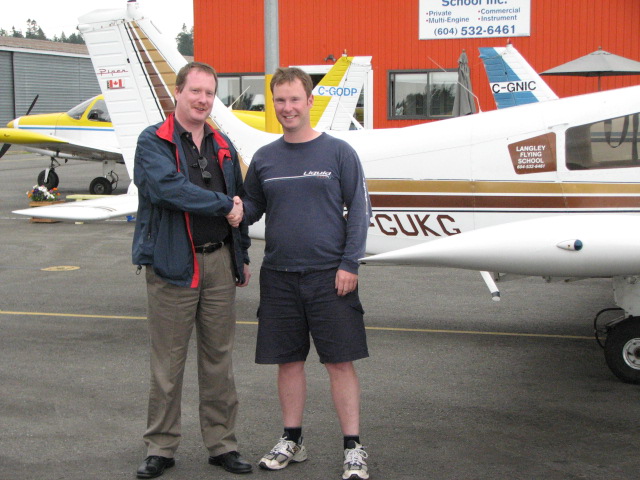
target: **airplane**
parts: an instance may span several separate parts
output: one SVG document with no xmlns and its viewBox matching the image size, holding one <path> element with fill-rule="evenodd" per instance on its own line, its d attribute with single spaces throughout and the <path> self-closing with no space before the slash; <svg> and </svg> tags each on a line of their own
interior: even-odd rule
<svg viewBox="0 0 640 480">
<path fill-rule="evenodd" d="M 548 85 L 522 56 L 510 42 L 504 47 L 479 47 L 480 57 L 483 62 L 497 109 L 549 100 L 555 100 L 559 98 Z"/>
<path fill-rule="evenodd" d="M 534 275 L 550 280 L 575 280 L 592 277 L 613 279 L 614 299 L 622 314 L 599 329 L 606 331 L 605 358 L 612 372 L 623 381 L 640 384 L 640 162 L 638 157 L 640 102 L 640 86 L 624 88 L 522 105 L 401 128 L 327 132 L 348 142 L 361 156 L 373 209 L 364 264 L 403 264 L 479 270 L 495 299 L 498 292 L 495 281 L 514 275 Z M 132 160 L 139 132 L 148 125 L 163 120 L 172 110 L 171 93 L 176 72 L 185 62 L 171 43 L 141 14 L 135 1 L 129 1 L 126 11 L 95 11 L 80 18 L 80 27 L 96 69 L 110 70 L 125 88 L 103 90 L 124 157 Z M 138 198 L 133 194 L 119 196 L 121 205 L 99 203 L 104 199 L 15 211 L 21 215 L 68 220 L 94 220 L 135 213 Z M 211 121 L 232 140 L 246 169 L 257 149 L 279 136 L 250 128 L 216 99 Z"/>
<path fill-rule="evenodd" d="M 115 172 L 115 163 L 125 163 L 118 146 L 114 129 L 112 125 L 106 103 L 101 94 L 86 100 L 65 112 L 31 115 L 26 115 L 15 119 L 8 123 L 7 128 L 0 128 L 0 141 L 4 142 L 3 155 L 10 145 L 20 145 L 24 150 L 50 157 L 50 166 L 38 174 L 37 183 L 51 189 L 59 186 L 59 177 L 55 170 L 60 165 L 59 161 L 73 159 L 103 162 L 103 174 L 91 181 L 89 189 L 91 194 L 110 194 L 117 185 L 118 176 Z"/>
<path fill-rule="evenodd" d="M 89 192 L 94 195 L 110 195 L 117 186 L 119 178 L 115 171 L 115 163 L 126 164 L 120 149 L 104 96 L 100 94 L 83 102 L 66 112 L 24 116 L 14 119 L 4 128 L 0 128 L 0 141 L 5 144 L 0 153 L 0 157 L 13 145 L 20 145 L 25 150 L 50 157 L 50 166 L 38 174 L 37 183 L 51 189 L 59 186 L 59 177 L 55 170 L 60 164 L 60 160 L 73 159 L 102 162 L 103 174 L 90 181 Z M 371 69 L 371 57 L 342 55 L 313 90 L 318 100 L 311 113 L 314 125 L 318 130 L 349 129 L 353 124 L 360 125 L 353 117 L 367 74 Z M 265 112 L 235 110 L 235 115 L 256 129 L 265 130 Z M 118 80 L 108 78 L 111 74 L 100 70 L 98 77 L 108 90 L 122 88 Z M 133 171 L 127 169 L 130 179 Z"/>
</svg>

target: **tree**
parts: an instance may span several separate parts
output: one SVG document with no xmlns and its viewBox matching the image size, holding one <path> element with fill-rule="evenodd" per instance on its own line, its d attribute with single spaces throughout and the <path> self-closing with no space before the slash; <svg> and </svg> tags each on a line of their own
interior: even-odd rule
<svg viewBox="0 0 640 480">
<path fill-rule="evenodd" d="M 27 25 L 26 38 L 42 40 L 47 40 L 47 38 L 43 31 L 41 27 L 38 26 L 36 20 L 28 19 L 27 21 Z"/>
<path fill-rule="evenodd" d="M 11 36 L 17 38 L 24 38 L 24 36 L 20 30 L 16 30 L 14 26 L 12 26 L 12 29 Z"/>
<path fill-rule="evenodd" d="M 79 44 L 85 44 L 85 42 L 83 38 L 80 33 L 78 33 L 74 32 L 67 37 L 66 43 Z"/>
<path fill-rule="evenodd" d="M 54 35 L 53 40 L 54 42 L 67 43 L 68 41 L 68 39 L 65 33 L 63 31 L 60 36 Z"/>
<path fill-rule="evenodd" d="M 193 27 L 189 30 L 187 30 L 186 24 L 183 24 L 181 32 L 176 36 L 177 47 L 180 53 L 185 56 L 193 56 L 194 52 L 193 39 Z"/>
</svg>

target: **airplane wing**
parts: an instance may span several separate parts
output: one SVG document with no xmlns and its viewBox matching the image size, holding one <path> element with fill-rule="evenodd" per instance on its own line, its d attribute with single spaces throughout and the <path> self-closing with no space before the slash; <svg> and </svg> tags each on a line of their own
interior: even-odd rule
<svg viewBox="0 0 640 480">
<path fill-rule="evenodd" d="M 570 278 L 583 277 L 608 277 L 640 274 L 640 216 L 616 214 L 573 214 L 544 217 L 486 227 L 409 247 L 363 258 L 361 263 L 373 265 L 414 265 L 455 268 L 531 276 Z"/>
<path fill-rule="evenodd" d="M 138 199 L 137 194 L 131 193 L 75 202 L 68 202 L 35 208 L 31 208 L 13 211 L 12 213 L 36 218 L 43 218 L 67 221 L 77 221 L 86 222 L 107 220 L 111 218 L 136 214 L 138 205 Z"/>
<path fill-rule="evenodd" d="M 10 128 L 0 128 L 0 143 L 6 144 L 19 145 L 23 147 L 27 150 L 49 156 L 54 156 L 60 158 L 74 158 L 97 161 L 112 160 L 122 163 L 123 158 L 119 150 L 106 147 L 102 148 L 98 148 L 91 146 L 50 135 L 44 134 L 29 130 Z"/>
</svg>

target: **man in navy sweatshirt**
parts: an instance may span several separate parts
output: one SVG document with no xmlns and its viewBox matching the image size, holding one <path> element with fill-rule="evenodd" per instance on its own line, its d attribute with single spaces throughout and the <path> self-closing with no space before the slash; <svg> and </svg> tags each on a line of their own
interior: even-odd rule
<svg viewBox="0 0 640 480">
<path fill-rule="evenodd" d="M 285 432 L 273 449 L 260 460 L 259 465 L 266 470 L 280 470 L 290 463 L 307 460 L 307 452 L 302 439 L 302 425 L 306 391 L 305 364 L 312 337 L 320 360 L 328 370 L 333 401 L 342 430 L 344 454 L 342 479 L 369 479 L 366 461 L 367 453 L 360 442 L 360 386 L 353 362 L 368 355 L 362 308 L 358 295 L 358 259 L 364 256 L 371 211 L 363 170 L 356 152 L 345 142 L 310 128 L 310 110 L 313 104 L 312 81 L 304 71 L 296 68 L 279 68 L 273 76 L 271 86 L 276 114 L 285 136 L 258 150 L 254 156 L 245 180 L 244 213 L 248 222 L 253 223 L 266 214 L 265 254 L 260 275 L 260 301 L 256 362 L 260 364 L 278 364 L 278 388 Z"/>
</svg>

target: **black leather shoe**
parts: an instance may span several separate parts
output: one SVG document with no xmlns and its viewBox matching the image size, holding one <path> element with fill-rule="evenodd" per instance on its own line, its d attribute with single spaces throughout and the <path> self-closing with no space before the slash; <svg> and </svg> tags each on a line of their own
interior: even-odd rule
<svg viewBox="0 0 640 480">
<path fill-rule="evenodd" d="M 232 451 L 216 456 L 210 456 L 208 460 L 210 465 L 222 466 L 226 471 L 237 474 L 252 473 L 252 465 L 244 460 L 237 451 Z"/>
<path fill-rule="evenodd" d="M 175 459 L 159 456 L 148 456 L 137 470 L 137 478 L 146 479 L 154 478 L 162 475 L 165 469 L 173 467 L 175 464 Z"/>
</svg>

